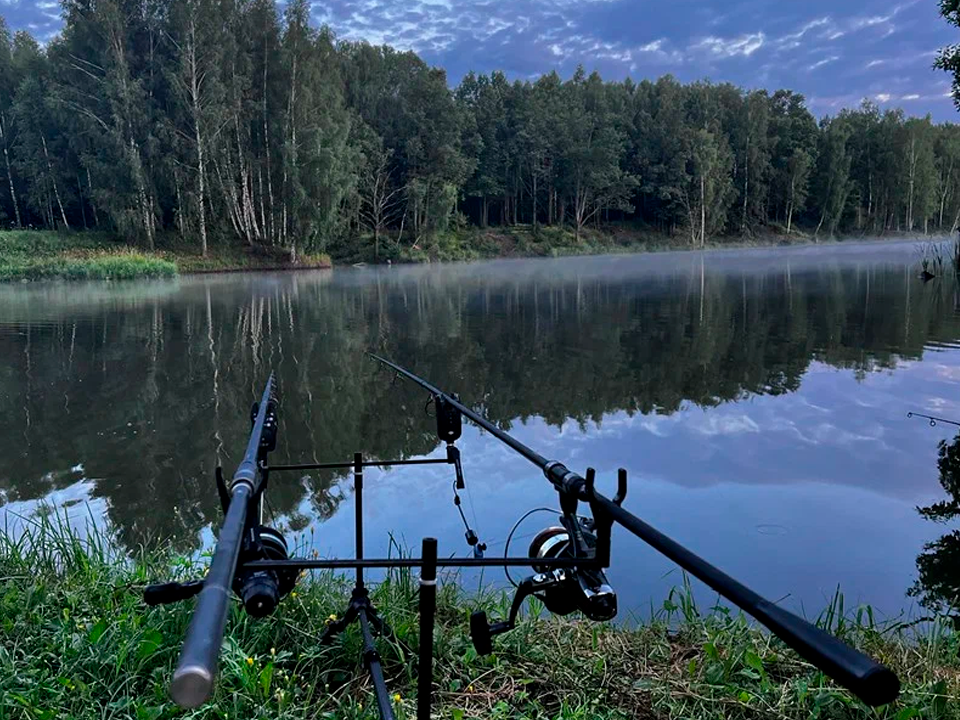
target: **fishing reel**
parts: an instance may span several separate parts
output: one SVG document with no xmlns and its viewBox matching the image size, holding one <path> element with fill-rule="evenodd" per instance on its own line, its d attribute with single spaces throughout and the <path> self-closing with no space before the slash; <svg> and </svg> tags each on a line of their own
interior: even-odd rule
<svg viewBox="0 0 960 720">
<path fill-rule="evenodd" d="M 257 569 L 235 573 L 231 584 L 232 590 L 240 599 L 247 613 L 256 618 L 266 617 L 274 611 L 282 598 L 293 590 L 298 576 L 296 570 L 284 569 Z M 255 523 L 252 511 L 248 515 L 240 543 L 237 566 L 242 567 L 246 562 L 288 560 L 289 556 L 287 544 L 281 533 L 272 528 Z M 176 582 L 147 586 L 144 591 L 145 602 L 149 605 L 166 604 L 181 601 L 200 593 L 204 585 L 204 580 L 194 580 L 182 583 Z M 256 446 L 257 462 L 262 468 L 267 454 L 276 448 L 278 428 L 278 401 L 271 388 L 270 394 L 264 396 L 267 402 L 259 442 Z M 231 500 L 231 495 L 220 466 L 215 469 L 216 485 L 223 513 L 227 515 Z M 255 507 L 261 503 L 268 476 L 265 470 L 261 481 L 250 503 Z M 255 426 L 261 403 L 254 403 L 251 409 L 251 424 Z"/>
<path fill-rule="evenodd" d="M 253 617 L 258 618 L 266 617 L 274 611 L 281 599 L 290 593 L 295 586 L 298 574 L 295 569 L 259 569 L 236 573 L 231 588 L 241 600 L 246 612 Z M 273 561 L 289 559 L 286 541 L 278 531 L 266 526 L 258 525 L 251 528 L 244 538 L 238 566 L 251 562 L 265 560 Z"/>
<path fill-rule="evenodd" d="M 289 594 L 295 586 L 298 575 L 295 569 L 259 569 L 235 574 L 231 587 L 241 601 L 247 613 L 256 618 L 266 617 L 274 611 L 282 598 Z M 289 560 L 286 542 L 279 532 L 267 526 L 253 526 L 243 539 L 238 566 L 244 563 L 261 560 Z M 182 601 L 199 594 L 205 585 L 203 579 L 184 582 L 172 582 L 147 586 L 144 590 L 144 601 L 151 606 Z"/>
<path fill-rule="evenodd" d="M 522 603 L 530 596 L 538 598 L 551 613 L 562 616 L 579 611 L 592 621 L 609 621 L 617 615 L 617 598 L 602 569 L 590 565 L 556 568 L 548 567 L 544 561 L 561 558 L 581 558 L 588 560 L 594 557 L 598 541 L 596 524 L 593 519 L 574 515 L 562 515 L 561 520 L 562 526 L 554 526 L 543 529 L 533 539 L 528 550 L 534 575 L 526 577 L 518 584 L 507 621 L 488 623 L 486 613 L 482 611 L 472 613 L 470 621 L 470 632 L 476 651 L 482 655 L 492 653 L 492 637 L 514 629 Z"/>
</svg>

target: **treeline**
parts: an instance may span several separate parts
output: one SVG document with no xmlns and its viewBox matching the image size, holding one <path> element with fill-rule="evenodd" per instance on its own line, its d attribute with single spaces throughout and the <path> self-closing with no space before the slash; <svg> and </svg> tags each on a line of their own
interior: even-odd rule
<svg viewBox="0 0 960 720">
<path fill-rule="evenodd" d="M 754 91 L 703 82 L 684 85 L 674 80 L 608 82 L 579 70 L 566 82 L 553 72 L 533 82 L 509 82 L 503 74 L 468 75 L 451 91 L 444 71 L 427 66 L 415 53 L 336 40 L 329 30 L 311 27 L 307 0 L 294 0 L 280 13 L 273 0 L 163 0 L 151 4 L 125 0 L 63 0 L 63 32 L 43 47 L 23 31 L 11 36 L 0 18 L 0 173 L 0 226 L 105 229 L 148 248 L 175 235 L 205 251 L 213 241 L 316 251 L 372 241 L 376 253 L 387 235 L 398 249 L 468 226 L 565 225 L 579 237 L 586 228 L 624 220 L 701 246 L 714 236 L 748 236 L 772 229 L 789 233 L 799 224 L 817 234 L 955 231 L 960 223 L 960 131 L 954 124 L 936 124 L 868 103 L 817 122 L 798 93 Z"/>
</svg>

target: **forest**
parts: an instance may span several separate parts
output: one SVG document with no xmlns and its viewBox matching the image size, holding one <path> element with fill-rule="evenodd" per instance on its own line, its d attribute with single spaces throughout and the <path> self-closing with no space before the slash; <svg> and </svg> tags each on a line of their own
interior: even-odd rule
<svg viewBox="0 0 960 720">
<path fill-rule="evenodd" d="M 698 248 L 717 240 L 806 232 L 814 237 L 955 232 L 960 224 L 960 131 L 956 125 L 911 117 L 869 102 L 818 121 L 795 91 L 750 90 L 706 81 L 683 84 L 670 76 L 654 80 L 609 82 L 580 68 L 567 80 L 552 72 L 534 81 L 511 81 L 502 73 L 468 74 L 453 88 L 443 70 L 426 65 L 415 53 L 338 40 L 330 29 L 312 27 L 307 0 L 293 0 L 281 11 L 273 0 L 63 0 L 63 31 L 45 44 L 0 22 L 0 228 L 98 229 L 148 251 L 174 242 L 204 255 L 216 244 L 344 255 L 364 246 L 378 259 L 412 248 L 428 248 L 488 228 L 561 228 L 572 243 L 604 228 L 629 227 Z"/>
</svg>

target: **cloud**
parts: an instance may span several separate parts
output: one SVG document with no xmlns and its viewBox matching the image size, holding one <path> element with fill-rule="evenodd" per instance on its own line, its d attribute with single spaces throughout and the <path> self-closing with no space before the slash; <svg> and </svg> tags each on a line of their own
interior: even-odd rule
<svg viewBox="0 0 960 720">
<path fill-rule="evenodd" d="M 761 48 L 764 44 L 766 36 L 762 31 L 733 38 L 724 38 L 713 36 L 705 37 L 689 48 L 693 51 L 703 51 L 716 58 L 720 59 L 738 56 L 748 57 Z"/>
<path fill-rule="evenodd" d="M 839 60 L 839 56 L 830 56 L 808 66 L 808 70 L 812 71 L 817 69 L 823 66 L 836 61 Z"/>
<path fill-rule="evenodd" d="M 916 0 L 894 0 L 896 6 L 877 0 L 812 0 L 803 4 L 757 0 L 703 0 L 697 3 L 638 4 L 635 0 L 512 0 L 509 4 L 486 0 L 311 0 L 313 22 L 329 25 L 340 39 L 392 45 L 400 50 L 415 50 L 427 62 L 445 68 L 450 83 L 456 83 L 468 71 L 502 70 L 512 79 L 533 79 L 554 69 L 567 78 L 579 63 L 613 81 L 630 75 L 638 80 L 671 73 L 684 82 L 705 78 L 749 87 L 788 88 L 806 95 L 816 112 L 831 112 L 844 105 L 858 105 L 863 97 L 920 95 L 917 100 L 908 100 L 910 112 L 933 112 L 940 120 L 956 116 L 945 96 L 944 75 L 931 71 L 932 51 L 955 41 L 951 28 L 938 17 L 935 3 Z M 57 0 L 0 0 L 0 9 L 13 31 L 30 28 L 38 39 L 47 40 L 60 26 Z"/>
<path fill-rule="evenodd" d="M 801 46 L 800 40 L 809 32 L 819 27 L 827 26 L 831 25 L 831 18 L 828 16 L 812 20 L 803 25 L 800 30 L 783 36 L 774 40 L 774 45 L 781 49 L 791 49 Z"/>
</svg>

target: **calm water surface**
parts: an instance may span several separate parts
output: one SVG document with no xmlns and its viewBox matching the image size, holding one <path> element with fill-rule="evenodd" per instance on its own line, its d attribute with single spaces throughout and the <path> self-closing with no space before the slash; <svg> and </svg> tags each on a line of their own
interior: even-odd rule
<svg viewBox="0 0 960 720">
<path fill-rule="evenodd" d="M 886 615 L 917 611 L 917 599 L 960 585 L 960 578 L 933 574 L 938 588 L 915 587 L 926 544 L 955 529 L 923 519 L 915 508 L 946 498 L 937 471 L 937 443 L 954 437 L 953 429 L 906 418 L 910 409 L 960 419 L 960 300 L 953 280 L 924 285 L 917 279 L 913 244 L 870 244 L 824 248 L 495 262 L 469 265 L 186 278 L 154 283 L 8 285 L 0 288 L 0 512 L 12 533 L 19 519 L 56 507 L 80 527 L 93 521 L 125 547 L 170 538 L 184 552 L 195 552 L 212 542 L 211 524 L 220 521 L 212 473 L 219 462 L 231 473 L 245 445 L 249 407 L 271 369 L 277 372 L 282 400 L 280 442 L 273 462 L 348 461 L 357 450 L 381 459 L 443 454 L 424 409 L 425 395 L 410 384 L 396 384 L 363 355 L 374 349 L 462 397 L 527 444 L 582 471 L 592 465 L 611 491 L 618 466 L 631 473 L 628 508 L 762 593 L 809 613 L 820 611 L 839 584 L 848 603 L 869 602 Z M 370 472 L 366 482 L 368 554 L 386 552 L 390 532 L 413 548 L 424 534 L 436 535 L 445 554 L 467 554 L 452 496 L 450 468 L 438 466 Z M 536 469 L 485 434 L 465 425 L 462 441 L 468 516 L 492 552 L 502 552 L 506 532 L 525 509 L 556 503 L 553 491 Z M 331 555 L 352 554 L 351 490 L 347 477 L 328 472 L 274 478 L 269 509 L 278 524 L 298 532 L 308 549 Z M 642 614 L 681 579 L 675 568 L 636 539 L 618 532 L 610 576 L 621 597 L 621 608 Z M 517 534 L 526 537 L 551 520 L 545 514 L 526 521 Z"/>
</svg>

